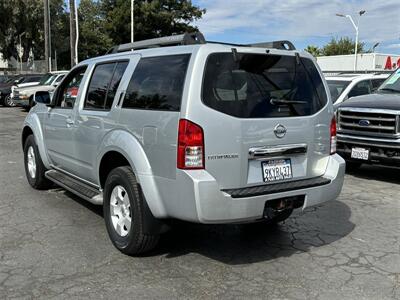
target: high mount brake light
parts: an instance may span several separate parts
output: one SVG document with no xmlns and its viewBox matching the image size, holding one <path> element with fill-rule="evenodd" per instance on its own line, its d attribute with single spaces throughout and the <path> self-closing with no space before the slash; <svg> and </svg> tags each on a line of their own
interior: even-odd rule
<svg viewBox="0 0 400 300">
<path fill-rule="evenodd" d="M 178 138 L 177 161 L 177 167 L 180 169 L 204 169 L 205 166 L 204 161 L 204 136 L 202 128 L 198 125 L 188 120 L 183 119 L 179 120 Z"/>
</svg>

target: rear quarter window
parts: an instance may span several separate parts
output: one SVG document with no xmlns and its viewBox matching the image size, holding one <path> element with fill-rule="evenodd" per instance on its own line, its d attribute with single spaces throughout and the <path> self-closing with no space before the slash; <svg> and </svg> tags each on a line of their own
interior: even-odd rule
<svg viewBox="0 0 400 300">
<path fill-rule="evenodd" d="M 181 55 L 176 55 L 143 58 L 138 62 L 128 86 L 122 107 L 125 108 L 155 110 L 176 111 L 180 110 L 182 94 L 185 80 L 188 63 L 190 58 L 190 54 L 185 54 Z"/>
<path fill-rule="evenodd" d="M 313 114 L 320 110 L 327 102 L 326 92 L 321 78 L 314 64 L 311 60 L 299 57 L 262 54 L 238 54 L 238 61 L 233 60 L 233 53 L 213 53 L 207 58 L 202 89 L 202 99 L 203 103 L 213 109 L 229 115 L 241 118 L 259 118 L 304 116 Z"/>
</svg>

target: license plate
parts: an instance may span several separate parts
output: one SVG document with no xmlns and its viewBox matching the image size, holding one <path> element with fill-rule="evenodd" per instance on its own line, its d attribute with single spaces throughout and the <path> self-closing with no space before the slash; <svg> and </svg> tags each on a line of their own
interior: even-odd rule
<svg viewBox="0 0 400 300">
<path fill-rule="evenodd" d="M 369 151 L 368 149 L 360 148 L 352 148 L 351 154 L 351 158 L 363 160 L 368 160 L 369 158 Z"/>
<path fill-rule="evenodd" d="M 289 159 L 280 159 L 278 160 L 270 160 L 261 162 L 262 169 L 264 182 L 271 182 L 283 180 L 292 178 L 292 171 L 291 160 Z"/>
</svg>

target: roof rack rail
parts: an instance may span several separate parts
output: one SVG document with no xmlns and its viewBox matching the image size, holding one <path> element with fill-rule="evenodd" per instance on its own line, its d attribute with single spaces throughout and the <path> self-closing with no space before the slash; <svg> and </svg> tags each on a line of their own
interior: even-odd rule
<svg viewBox="0 0 400 300">
<path fill-rule="evenodd" d="M 161 47 L 167 46 L 186 45 L 201 44 L 205 44 L 206 42 L 202 33 L 200 32 L 194 32 L 192 33 L 186 33 L 178 35 L 174 35 L 165 37 L 149 39 L 135 42 L 131 43 L 123 44 L 116 46 L 110 49 L 107 53 L 116 53 L 129 51 L 143 49 Z"/>
<path fill-rule="evenodd" d="M 267 48 L 271 48 L 283 50 L 296 50 L 295 46 L 290 41 L 286 40 L 280 40 L 278 41 L 264 42 L 251 44 L 243 45 L 246 46 L 254 47 Z"/>
</svg>

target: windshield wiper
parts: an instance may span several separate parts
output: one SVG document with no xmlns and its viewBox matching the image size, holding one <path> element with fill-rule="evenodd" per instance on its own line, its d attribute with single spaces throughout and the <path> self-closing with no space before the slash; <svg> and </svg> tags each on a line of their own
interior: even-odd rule
<svg viewBox="0 0 400 300">
<path fill-rule="evenodd" d="M 283 105 L 300 104 L 307 104 L 307 101 L 293 100 L 281 99 L 271 98 L 270 101 L 270 103 L 274 105 L 278 105 L 282 104 Z"/>
<path fill-rule="evenodd" d="M 383 91 L 381 90 L 386 91 L 390 91 L 399 93 L 400 91 L 400 90 L 395 89 L 391 88 L 380 88 L 382 89 L 378 89 L 378 91 Z"/>
</svg>

